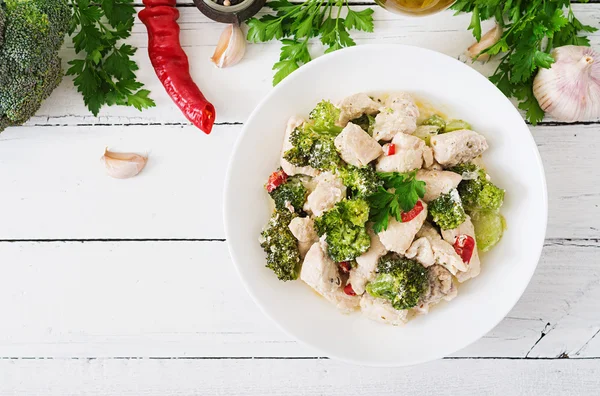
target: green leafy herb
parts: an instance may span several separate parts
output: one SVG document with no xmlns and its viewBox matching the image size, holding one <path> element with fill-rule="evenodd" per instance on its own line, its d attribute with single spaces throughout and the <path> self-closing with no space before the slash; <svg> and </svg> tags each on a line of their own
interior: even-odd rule
<svg viewBox="0 0 600 396">
<path fill-rule="evenodd" d="M 97 116 L 101 107 L 105 105 L 117 105 L 132 106 L 139 110 L 155 106 L 155 102 L 147 96 L 150 92 L 142 88 L 143 84 L 138 81 L 135 73 L 138 69 L 137 65 L 131 58 L 137 49 L 120 41 L 130 36 L 134 21 L 135 10 L 133 6 L 133 0 L 100 0 L 92 3 L 88 0 L 69 0 L 73 13 L 68 33 L 72 36 L 76 53 L 84 53 L 86 58 L 71 60 L 66 74 L 74 76 L 74 84 L 83 96 L 85 104 L 92 113 Z"/>
<path fill-rule="evenodd" d="M 478 41 L 481 37 L 481 21 L 494 18 L 499 25 L 503 27 L 503 34 L 498 42 L 483 52 L 492 56 L 501 54 L 500 63 L 490 80 L 508 97 L 515 97 L 519 102 L 519 108 L 526 111 L 526 118 L 534 125 L 543 119 L 544 113 L 533 94 L 532 86 L 534 77 L 540 68 L 549 68 L 554 61 L 550 53 L 553 48 L 566 45 L 578 45 L 589 46 L 588 38 L 578 35 L 582 32 L 587 33 L 595 32 L 597 28 L 583 24 L 575 17 L 569 0 L 534 0 L 530 1 L 502 0 L 458 0 L 453 7 L 458 12 L 471 12 L 472 16 L 469 28 Z"/>
<path fill-rule="evenodd" d="M 346 47 L 354 46 L 356 42 L 350 37 L 349 30 L 373 31 L 373 11 L 370 7 L 361 11 L 356 11 L 350 8 L 347 0 L 308 0 L 299 4 L 294 4 L 286 0 L 275 0 L 266 4 L 275 11 L 276 15 L 265 15 L 259 19 L 253 18 L 248 21 L 249 29 L 247 38 L 251 42 L 265 42 L 276 39 L 281 40 L 282 44 L 280 59 L 274 66 L 275 74 L 273 80 L 273 85 L 277 84 L 287 76 L 302 65 L 309 62 L 312 58 L 308 50 L 308 40 L 313 37 L 320 37 L 321 43 L 327 47 L 325 54 Z M 347 14 L 344 19 L 341 12 L 347 8 Z"/>
<path fill-rule="evenodd" d="M 386 172 L 378 173 L 379 178 L 384 181 L 383 187 L 379 187 L 378 191 L 368 198 L 370 209 L 370 221 L 374 222 L 373 228 L 376 233 L 387 229 L 390 216 L 394 217 L 397 221 L 401 222 L 401 213 L 409 211 L 414 207 L 418 200 L 424 196 L 425 192 L 425 182 L 416 179 L 416 171 L 408 173 Z"/>
</svg>

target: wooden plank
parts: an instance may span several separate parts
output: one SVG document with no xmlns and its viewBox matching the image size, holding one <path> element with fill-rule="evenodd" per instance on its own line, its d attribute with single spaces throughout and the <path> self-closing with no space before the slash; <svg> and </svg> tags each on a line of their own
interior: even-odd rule
<svg viewBox="0 0 600 396">
<path fill-rule="evenodd" d="M 191 126 L 137 126 L 85 127 L 25 127 L 10 129 L 0 135 L 0 185 L 4 186 L 0 198 L 3 225 L 0 229 L 0 239 L 169 238 L 224 238 L 222 223 L 222 191 L 226 168 L 232 147 L 241 129 L 240 125 L 217 125 L 213 134 L 207 136 Z M 548 182 L 550 203 L 548 238 L 600 238 L 598 198 L 600 194 L 600 183 L 590 181 L 595 175 L 600 149 L 600 125 L 541 127 L 531 128 L 544 161 Z M 99 159 L 106 145 L 117 148 L 151 152 L 149 164 L 140 176 L 129 180 L 114 180 L 107 176 Z M 519 189 L 528 186 L 505 186 L 511 194 L 519 194 Z"/>
<path fill-rule="evenodd" d="M 0 357 L 46 357 L 61 358 L 82 357 L 314 357 L 320 353 L 288 337 L 260 312 L 245 291 L 232 265 L 224 242 L 67 242 L 45 243 L 5 242 L 0 246 L 0 313 Z M 482 339 L 453 356 L 458 357 L 535 357 L 554 358 L 565 352 L 575 358 L 600 357 L 600 350 L 594 346 L 592 330 L 600 328 L 600 312 L 597 307 L 600 290 L 600 271 L 596 258 L 600 252 L 600 242 L 563 242 L 547 243 L 537 271 L 525 294 L 506 319 Z M 540 341 L 542 331 L 548 335 Z"/>
<path fill-rule="evenodd" d="M 373 368 L 353 366 L 329 360 L 86 360 L 21 360 L 0 362 L 0 392 L 4 395 L 76 395 L 102 396 L 116 392 L 120 395 L 238 395 L 346 395 L 350 393 L 368 396 L 407 394 L 418 395 L 540 395 L 553 396 L 598 394 L 600 360 L 564 360 L 555 361 L 525 360 L 472 360 L 464 361 L 444 360 L 425 365 L 405 368 Z"/>
<path fill-rule="evenodd" d="M 272 66 L 279 56 L 280 42 L 273 42 L 248 46 L 245 58 L 239 65 L 226 69 L 217 69 L 209 61 L 224 25 L 210 21 L 193 7 L 182 7 L 180 23 L 182 31 L 181 41 L 191 61 L 192 73 L 195 80 L 217 108 L 217 122 L 243 122 L 258 103 L 271 90 Z M 147 57 L 147 37 L 145 27 L 138 21 L 128 42 L 140 48 L 135 58 L 140 67 L 138 76 L 152 92 L 152 97 L 157 101 L 157 108 L 147 110 L 141 113 L 131 108 L 115 107 L 102 110 L 98 118 L 92 116 L 84 106 L 80 95 L 73 87 L 68 76 L 29 123 L 35 125 L 151 123 L 188 123 L 167 95 L 158 81 Z M 469 15 L 453 16 L 451 10 L 428 18 L 406 18 L 386 11 L 374 6 L 375 33 L 353 32 L 357 44 L 376 43 L 398 43 L 414 45 L 432 49 L 458 58 L 473 41 L 472 35 L 466 29 L 469 24 Z M 583 22 L 596 24 L 600 16 L 600 6 L 595 4 L 577 4 L 572 7 Z M 475 63 L 474 68 L 488 74 L 493 70 L 494 64 Z M 73 58 L 74 54 L 70 41 L 62 53 L 63 60 Z M 600 45 L 600 33 L 591 34 L 592 45 Z M 311 50 L 315 55 L 323 52 L 320 44 L 314 42 Z M 357 9 L 367 8 L 358 5 Z"/>
</svg>

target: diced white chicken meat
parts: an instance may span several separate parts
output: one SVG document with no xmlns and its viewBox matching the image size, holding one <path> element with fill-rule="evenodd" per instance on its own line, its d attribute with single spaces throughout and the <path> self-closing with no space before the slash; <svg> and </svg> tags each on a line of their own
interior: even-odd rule
<svg viewBox="0 0 600 396">
<path fill-rule="evenodd" d="M 333 292 L 340 288 L 342 283 L 336 263 L 332 261 L 322 248 L 320 243 L 316 242 L 311 246 L 306 255 L 303 262 L 300 274 L 300 279 L 322 295 Z"/>
<path fill-rule="evenodd" d="M 414 242 L 406 252 L 406 257 L 415 259 L 427 268 L 435 264 L 441 265 L 454 275 L 462 271 L 467 271 L 467 266 L 456 252 L 453 246 L 444 240 L 442 238 L 435 228 L 426 222 L 416 235 L 418 239 Z"/>
<path fill-rule="evenodd" d="M 489 147 L 485 137 L 473 131 L 464 129 L 433 136 L 431 139 L 431 145 L 433 149 L 435 160 L 444 167 L 449 167 L 470 161 L 483 153 Z"/>
<path fill-rule="evenodd" d="M 396 325 L 396 326 L 405 324 L 407 320 L 408 310 L 398 310 L 394 309 L 390 302 L 386 300 L 372 297 L 369 293 L 364 293 L 360 300 L 360 306 L 363 314 L 367 316 L 369 319 L 386 324 Z"/>
<path fill-rule="evenodd" d="M 340 113 L 338 124 L 341 126 L 345 126 L 351 120 L 358 118 L 364 114 L 373 115 L 379 111 L 380 104 L 364 93 L 358 93 L 345 98 L 339 103 Z"/>
<path fill-rule="evenodd" d="M 408 172 L 413 170 L 422 168 L 424 164 L 424 157 L 427 156 L 430 163 L 433 163 L 433 158 L 427 155 L 431 153 L 430 149 L 425 145 L 424 141 L 414 136 L 402 133 L 398 133 L 393 139 L 391 143 L 395 145 L 395 153 L 392 155 L 383 155 L 379 157 L 376 166 L 377 171 L 382 172 Z"/>
<path fill-rule="evenodd" d="M 419 116 L 419 111 L 411 96 L 405 93 L 392 95 L 385 101 L 385 106 L 380 108 L 375 120 L 373 132 L 373 137 L 377 140 L 389 141 L 398 133 L 413 134 L 417 127 L 417 119 Z"/>
<path fill-rule="evenodd" d="M 470 217 L 467 214 L 467 219 L 459 226 L 455 229 L 449 230 L 443 230 L 442 233 L 443 238 L 450 244 L 454 244 L 458 236 L 463 235 L 471 236 L 475 241 L 475 247 L 472 255 L 469 261 L 467 270 L 457 273 L 456 276 L 459 282 L 463 282 L 479 275 L 481 266 L 475 235 L 474 227 Z"/>
<path fill-rule="evenodd" d="M 371 244 L 368 250 L 360 256 L 356 258 L 357 265 L 350 270 L 349 282 L 357 295 L 362 295 L 365 291 L 366 284 L 374 279 L 376 275 L 375 272 L 379 259 L 387 253 L 387 251 L 376 234 L 370 229 L 369 232 Z"/>
<path fill-rule="evenodd" d="M 360 307 L 360 296 L 352 296 L 348 295 L 344 292 L 342 286 L 334 291 L 326 293 L 322 296 L 331 302 L 343 313 L 350 313 L 356 310 Z"/>
<path fill-rule="evenodd" d="M 422 227 L 427 215 L 427 205 L 422 202 L 423 210 L 418 215 L 408 222 L 398 222 L 395 218 L 390 217 L 387 229 L 378 233 L 379 238 L 384 247 L 388 250 L 404 255 L 409 247 L 410 247 L 417 233 Z"/>
<path fill-rule="evenodd" d="M 416 179 L 426 182 L 426 191 L 423 199 L 425 202 L 429 202 L 437 198 L 442 194 L 446 194 L 457 187 L 462 180 L 462 176 L 456 173 L 448 171 L 426 170 L 419 170 L 416 175 Z"/>
<path fill-rule="evenodd" d="M 299 167 L 294 165 L 290 163 L 284 159 L 284 154 L 293 147 L 292 143 L 290 142 L 290 138 L 291 134 L 295 129 L 303 124 L 306 121 L 300 117 L 292 116 L 288 121 L 284 138 L 281 155 L 280 164 L 284 172 L 290 176 L 300 174 L 311 176 L 315 176 L 319 174 L 319 171 L 310 166 Z"/>
<path fill-rule="evenodd" d="M 312 180 L 317 183 L 316 184 L 313 191 L 308 195 L 307 200 L 304 205 L 304 210 L 316 216 L 320 216 L 326 211 L 332 208 L 335 204 L 343 199 L 346 195 L 346 188 L 340 178 L 330 172 L 326 172 L 320 174 Z"/>
<path fill-rule="evenodd" d="M 350 122 L 335 139 L 334 142 L 335 146 L 339 152 L 342 159 L 349 164 L 359 167 L 366 166 L 372 161 L 378 158 L 383 152 L 380 144 L 359 126 Z"/>
<path fill-rule="evenodd" d="M 318 236 L 314 229 L 314 220 L 309 217 L 296 217 L 289 223 L 289 228 L 291 232 L 298 241 L 298 246 L 299 252 L 301 257 L 304 257 L 307 252 L 312 245 L 319 240 Z"/>
<path fill-rule="evenodd" d="M 449 301 L 456 297 L 458 290 L 455 284 L 451 273 L 443 267 L 439 265 L 435 265 L 428 270 L 428 289 L 417 306 L 413 308 L 416 313 L 423 314 L 428 313 L 430 307 L 438 303 L 443 300 Z"/>
</svg>

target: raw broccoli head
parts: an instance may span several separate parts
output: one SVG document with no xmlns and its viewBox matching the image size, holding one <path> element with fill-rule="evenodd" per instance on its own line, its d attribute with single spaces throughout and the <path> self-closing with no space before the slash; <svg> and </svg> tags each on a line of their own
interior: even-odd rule
<svg viewBox="0 0 600 396">
<path fill-rule="evenodd" d="M 427 289 L 428 285 L 428 270 L 424 267 L 415 261 L 403 258 L 395 254 L 391 253 L 382 257 L 379 261 L 377 267 L 377 277 L 366 286 L 366 291 L 374 297 L 389 300 L 393 307 L 398 310 L 402 310 L 409 309 L 416 306 Z"/>
<path fill-rule="evenodd" d="M 349 164 L 347 167 L 339 169 L 338 174 L 342 180 L 343 184 L 351 191 L 353 196 L 366 198 L 372 195 L 378 191 L 379 187 L 383 186 L 383 181 L 377 176 L 377 172 L 370 166 L 360 167 L 356 167 Z"/>
<path fill-rule="evenodd" d="M 429 214 L 431 215 L 434 222 L 443 230 L 453 229 L 457 227 L 466 220 L 466 215 L 458 193 L 456 190 L 452 190 L 450 193 L 441 195 L 430 203 L 428 207 Z"/>
<path fill-rule="evenodd" d="M 267 263 L 266 267 L 274 271 L 279 280 L 287 281 L 297 279 L 299 272 L 300 262 L 300 258 L 297 241 L 289 229 L 289 225 L 295 215 L 286 210 L 276 210 L 261 234 L 261 246 L 267 254 Z"/>
<path fill-rule="evenodd" d="M 317 126 L 311 122 L 307 122 L 293 131 L 290 136 L 290 142 L 294 147 L 284 153 L 284 158 L 290 163 L 297 166 L 305 166 L 309 165 L 320 170 L 332 170 L 339 166 L 341 160 L 336 150 L 334 143 L 334 139 L 340 133 L 340 128 L 334 126 L 330 129 L 325 129 Z M 321 121 L 322 126 L 325 121 Z"/>
<path fill-rule="evenodd" d="M 327 211 L 321 216 L 315 219 L 315 228 L 319 236 L 326 235 L 326 240 L 328 247 L 328 253 L 332 260 L 338 262 L 349 261 L 354 259 L 368 250 L 370 246 L 370 238 L 366 230 L 365 225 L 368 219 L 369 209 L 367 202 L 361 199 L 355 199 L 351 200 L 343 200 L 338 203 L 331 209 Z"/>
<path fill-rule="evenodd" d="M 451 169 L 454 172 L 459 173 L 463 176 L 463 180 L 459 185 L 458 190 L 464 206 L 468 210 L 476 210 L 497 211 L 502 206 L 504 198 L 505 191 L 499 188 L 487 180 L 487 176 L 485 171 L 472 163 L 457 165 Z"/>
<path fill-rule="evenodd" d="M 341 132 L 341 128 L 335 125 L 338 120 L 340 116 L 340 109 L 336 107 L 329 101 L 323 100 L 317 104 L 315 108 L 309 113 L 309 118 L 313 123 L 316 128 L 322 130 L 328 130 L 333 129 L 338 130 L 338 133 Z"/>
<path fill-rule="evenodd" d="M 293 206 L 294 210 L 296 213 L 301 211 L 307 196 L 307 190 L 299 176 L 292 176 L 287 178 L 287 181 L 283 184 L 279 186 L 269 193 L 272 199 L 274 200 L 276 208 L 281 211 L 289 210 L 289 205 Z"/>
</svg>

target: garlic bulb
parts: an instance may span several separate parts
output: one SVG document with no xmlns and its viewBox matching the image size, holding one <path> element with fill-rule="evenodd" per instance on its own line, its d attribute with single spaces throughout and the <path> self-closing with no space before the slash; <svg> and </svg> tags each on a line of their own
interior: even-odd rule
<svg viewBox="0 0 600 396">
<path fill-rule="evenodd" d="M 590 120 L 600 117 L 600 54 L 588 47 L 570 45 L 556 48 L 551 52 L 555 61 L 549 69 L 540 69 L 534 80 L 533 92 L 541 108 L 557 120 L 568 122 Z"/>
<path fill-rule="evenodd" d="M 235 65 L 241 60 L 244 55 L 246 46 L 246 39 L 239 25 L 228 24 L 222 33 L 217 44 L 217 46 L 211 60 L 217 67 L 221 68 Z"/>
<path fill-rule="evenodd" d="M 140 173 L 145 166 L 148 160 L 148 156 L 144 156 L 134 153 L 120 153 L 109 151 L 107 147 L 102 158 L 105 164 L 107 174 L 114 178 L 123 179 L 133 177 Z"/>
<path fill-rule="evenodd" d="M 503 31 L 501 27 L 497 24 L 482 36 L 480 40 L 469 47 L 466 52 L 467 56 L 474 60 L 485 61 L 489 59 L 489 54 L 478 55 L 483 51 L 492 46 L 498 42 L 502 36 Z"/>
</svg>

